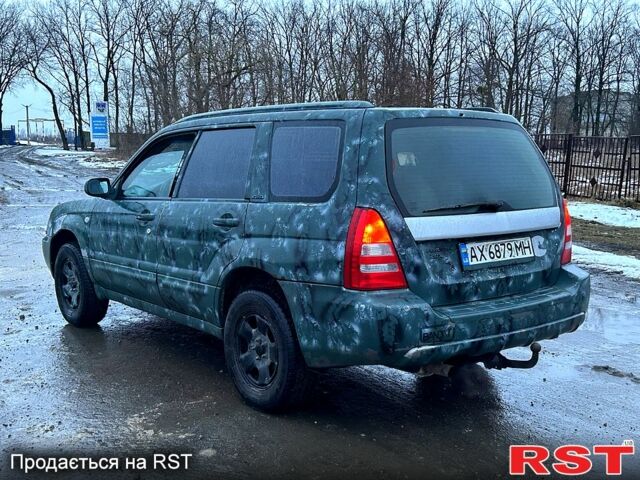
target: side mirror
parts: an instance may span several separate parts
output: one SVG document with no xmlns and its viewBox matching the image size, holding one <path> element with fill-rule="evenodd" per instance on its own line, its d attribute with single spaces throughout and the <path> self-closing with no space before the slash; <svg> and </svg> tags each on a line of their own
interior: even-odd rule
<svg viewBox="0 0 640 480">
<path fill-rule="evenodd" d="M 87 195 L 97 197 L 106 197 L 110 195 L 112 191 L 112 187 L 108 178 L 94 178 L 87 181 L 84 186 L 84 190 Z"/>
</svg>

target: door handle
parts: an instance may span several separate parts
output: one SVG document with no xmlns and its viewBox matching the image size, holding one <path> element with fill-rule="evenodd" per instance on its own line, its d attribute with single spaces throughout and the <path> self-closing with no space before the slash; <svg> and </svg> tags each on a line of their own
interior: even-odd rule
<svg viewBox="0 0 640 480">
<path fill-rule="evenodd" d="M 147 222 L 151 221 L 155 219 L 155 214 L 151 213 L 141 213 L 136 215 L 136 219 L 142 222 Z"/>
<path fill-rule="evenodd" d="M 229 228 L 238 226 L 240 224 L 240 220 L 237 218 L 229 216 L 221 216 L 223 217 L 215 218 L 211 221 L 214 226 L 224 227 Z"/>
</svg>

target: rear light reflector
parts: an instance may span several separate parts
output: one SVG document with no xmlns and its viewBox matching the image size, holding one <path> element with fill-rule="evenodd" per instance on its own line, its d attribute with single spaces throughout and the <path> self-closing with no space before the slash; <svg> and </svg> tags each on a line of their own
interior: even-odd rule
<svg viewBox="0 0 640 480">
<path fill-rule="evenodd" d="M 561 265 L 564 265 L 570 263 L 572 258 L 572 234 L 571 219 L 568 207 L 568 203 L 566 199 L 563 199 L 564 221 L 564 237 L 562 253 L 561 258 Z"/>
<path fill-rule="evenodd" d="M 391 272 L 395 272 L 399 271 L 397 263 L 388 263 L 384 264 L 371 264 L 373 265 L 361 264 L 360 267 L 360 273 L 370 273 Z"/>
<path fill-rule="evenodd" d="M 396 251 L 386 225 L 377 210 L 357 207 L 354 211 L 348 232 L 345 253 L 344 276 L 344 287 L 351 289 L 363 290 L 396 289 L 407 288 L 406 280 Z"/>
</svg>

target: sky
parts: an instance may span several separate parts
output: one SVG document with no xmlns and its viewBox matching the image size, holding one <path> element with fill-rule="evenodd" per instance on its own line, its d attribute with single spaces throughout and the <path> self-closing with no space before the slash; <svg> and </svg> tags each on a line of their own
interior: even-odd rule
<svg viewBox="0 0 640 480">
<path fill-rule="evenodd" d="M 26 114 L 24 105 L 30 105 L 29 112 L 30 119 L 37 118 L 44 118 L 53 119 L 53 115 L 50 96 L 46 90 L 36 83 L 29 79 L 25 79 L 22 83 L 14 86 L 7 94 L 4 99 L 3 105 L 2 124 L 3 128 L 8 128 L 12 125 L 15 125 L 18 131 L 18 120 L 24 120 Z M 69 114 L 63 111 L 62 118 L 66 127 L 73 127 L 72 120 Z M 45 132 L 57 132 L 54 122 L 47 122 L 45 125 Z M 19 132 L 19 139 L 25 136 L 26 127 L 25 122 L 20 122 L 20 130 L 22 130 L 22 137 Z M 33 134 L 34 132 L 34 124 L 32 123 L 31 128 Z"/>
</svg>

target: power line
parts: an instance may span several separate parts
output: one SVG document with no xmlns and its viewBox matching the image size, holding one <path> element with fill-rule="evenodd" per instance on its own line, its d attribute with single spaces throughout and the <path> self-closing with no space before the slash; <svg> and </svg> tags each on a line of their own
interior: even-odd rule
<svg viewBox="0 0 640 480">
<path fill-rule="evenodd" d="M 22 110 L 22 108 L 19 108 L 12 111 L 7 112 L 3 112 L 3 114 L 8 115 L 14 115 Z"/>
</svg>

